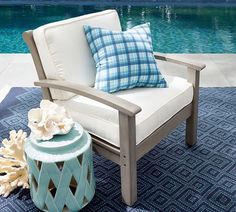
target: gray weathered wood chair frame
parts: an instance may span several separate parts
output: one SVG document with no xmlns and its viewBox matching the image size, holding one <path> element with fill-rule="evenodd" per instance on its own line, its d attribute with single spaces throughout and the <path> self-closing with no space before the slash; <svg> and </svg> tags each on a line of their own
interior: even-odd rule
<svg viewBox="0 0 236 212">
<path fill-rule="evenodd" d="M 155 130 L 152 134 L 136 146 L 136 130 L 135 115 L 141 111 L 141 107 L 108 93 L 103 92 L 90 87 L 64 81 L 47 79 L 41 62 L 37 48 L 35 44 L 32 31 L 27 31 L 23 33 L 23 37 L 29 48 L 36 68 L 39 80 L 39 81 L 34 84 L 41 87 L 43 92 L 43 97 L 46 99 L 52 100 L 49 88 L 54 88 L 75 93 L 75 94 L 84 96 L 109 106 L 119 111 L 119 122 L 120 144 L 120 148 L 117 147 L 109 143 L 94 135 L 92 135 L 94 151 L 119 165 L 121 172 L 121 187 L 123 200 L 126 204 L 131 205 L 137 200 L 137 168 L 136 164 L 138 160 L 153 148 L 166 136 L 182 122 L 186 120 L 186 143 L 191 146 L 195 144 L 197 140 L 198 107 L 199 87 L 199 83 L 200 71 L 205 68 L 206 65 L 176 58 L 168 57 L 162 54 L 155 53 L 155 57 L 157 60 L 161 60 L 185 66 L 188 71 L 188 82 L 192 83 L 194 90 L 194 94 L 193 101 L 176 114 L 160 127 Z"/>
</svg>

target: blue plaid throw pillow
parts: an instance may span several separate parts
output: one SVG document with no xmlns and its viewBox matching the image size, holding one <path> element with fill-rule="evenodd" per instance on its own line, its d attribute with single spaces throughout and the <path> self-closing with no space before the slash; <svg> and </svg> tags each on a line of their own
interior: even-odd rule
<svg viewBox="0 0 236 212">
<path fill-rule="evenodd" d="M 153 53 L 153 49 L 149 24 L 142 24 L 126 31 L 121 32 L 104 29 L 96 27 L 84 26 L 85 34 L 95 61 L 97 70 L 95 84 L 95 88 L 111 93 L 116 91 L 128 89 L 136 87 L 158 87 L 160 88 L 167 87 L 167 83 L 158 69 Z"/>
</svg>

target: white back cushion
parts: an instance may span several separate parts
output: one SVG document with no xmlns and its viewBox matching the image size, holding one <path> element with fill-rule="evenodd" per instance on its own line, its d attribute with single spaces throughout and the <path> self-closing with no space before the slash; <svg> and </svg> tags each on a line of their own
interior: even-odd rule
<svg viewBox="0 0 236 212">
<path fill-rule="evenodd" d="M 118 15 L 115 10 L 106 10 L 104 11 L 69 19 L 45 25 L 38 28 L 33 31 L 33 35 L 41 60 L 47 79 L 59 79 L 90 86 L 93 86 L 95 79 L 96 69 L 94 61 L 85 36 L 83 26 L 88 25 L 105 28 L 116 31 L 121 31 L 121 27 Z M 74 94 L 53 89 L 51 89 L 52 98 L 61 100 L 64 99 L 68 99 L 74 95 Z"/>
</svg>

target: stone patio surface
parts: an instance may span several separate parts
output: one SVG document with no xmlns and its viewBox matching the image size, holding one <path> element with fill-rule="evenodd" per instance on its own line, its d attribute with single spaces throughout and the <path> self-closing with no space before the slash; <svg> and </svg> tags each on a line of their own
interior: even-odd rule
<svg viewBox="0 0 236 212">
<path fill-rule="evenodd" d="M 177 57 L 183 57 L 200 62 L 204 63 L 208 66 L 201 72 L 200 86 L 205 87 L 227 87 L 236 86 L 236 54 L 178 54 Z M 33 86 L 33 82 L 37 80 L 37 76 L 35 68 L 30 54 L 0 54 L 0 102 L 2 97 L 1 96 L 4 96 L 11 87 L 29 87 Z M 174 65 L 166 62 L 159 61 L 159 67 L 161 71 L 165 74 L 181 76 L 186 77 L 186 68 L 178 65 Z"/>
</svg>

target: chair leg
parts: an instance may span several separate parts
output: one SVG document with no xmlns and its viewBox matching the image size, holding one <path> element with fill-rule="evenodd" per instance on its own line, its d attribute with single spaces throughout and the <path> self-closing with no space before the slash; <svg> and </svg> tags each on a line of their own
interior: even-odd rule
<svg viewBox="0 0 236 212">
<path fill-rule="evenodd" d="M 189 117 L 186 121 L 186 144 L 190 146 L 193 146 L 197 141 L 197 116 L 192 115 L 192 116 Z"/>
<path fill-rule="evenodd" d="M 130 206 L 131 206 L 136 202 L 137 198 L 137 174 L 136 165 L 136 161 L 130 162 L 132 161 L 126 161 L 129 163 L 122 164 L 121 167 L 121 190 L 123 202 Z"/>
<path fill-rule="evenodd" d="M 136 154 L 136 132 L 135 117 L 130 117 L 120 112 L 119 114 L 119 118 L 120 140 L 120 158 L 121 180 L 121 188 L 122 198 L 125 204 L 130 205 L 130 206 L 136 202 L 137 198 L 137 175 Z"/>
<path fill-rule="evenodd" d="M 189 71 L 189 81 L 193 83 L 194 90 L 193 93 L 192 109 L 192 113 L 190 117 L 187 119 L 186 124 L 186 144 L 190 146 L 193 146 L 197 141 L 197 134 L 198 116 L 198 108 L 199 90 L 199 81 L 200 75 L 198 71 L 194 72 L 190 70 Z"/>
</svg>

